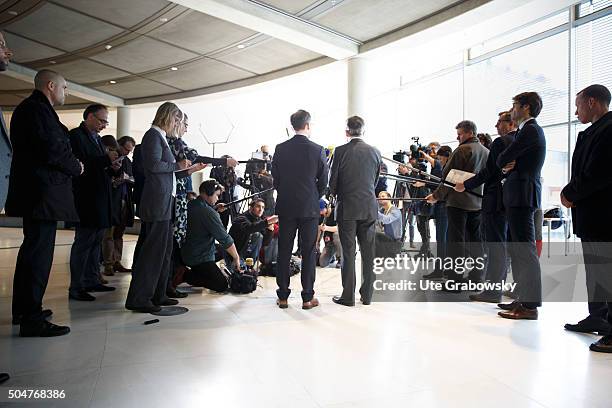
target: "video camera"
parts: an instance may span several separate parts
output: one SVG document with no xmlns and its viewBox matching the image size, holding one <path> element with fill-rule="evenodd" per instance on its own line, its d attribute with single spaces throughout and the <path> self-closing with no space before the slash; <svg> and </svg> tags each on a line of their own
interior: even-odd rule
<svg viewBox="0 0 612 408">
<path fill-rule="evenodd" d="M 418 137 L 413 137 L 410 139 L 414 142 L 413 143 L 410 147 L 411 157 L 417 160 L 418 161 L 424 161 L 423 156 L 419 153 L 422 152 L 429 155 L 430 155 L 432 151 L 432 149 L 428 146 L 423 147 L 419 142 L 420 138 Z"/>
</svg>

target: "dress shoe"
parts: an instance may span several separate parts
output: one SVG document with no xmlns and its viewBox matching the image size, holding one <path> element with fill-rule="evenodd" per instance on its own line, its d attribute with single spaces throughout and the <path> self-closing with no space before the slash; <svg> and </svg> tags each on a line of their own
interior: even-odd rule
<svg viewBox="0 0 612 408">
<path fill-rule="evenodd" d="M 161 311 L 163 309 L 159 306 L 152 305 L 148 306 L 131 306 L 126 305 L 126 309 L 139 313 L 153 313 Z"/>
<path fill-rule="evenodd" d="M 285 298 L 285 300 L 278 299 L 276 302 L 279 308 L 284 309 L 288 308 L 288 302 Z"/>
<path fill-rule="evenodd" d="M 69 299 L 73 300 L 84 301 L 95 301 L 96 299 L 95 297 L 83 290 L 81 290 L 77 292 L 69 292 Z"/>
<path fill-rule="evenodd" d="M 112 265 L 105 265 L 103 273 L 103 275 L 108 276 L 114 276 L 114 269 Z"/>
<path fill-rule="evenodd" d="M 350 307 L 355 306 L 355 302 L 350 302 L 343 299 L 339 296 L 334 296 L 332 299 L 333 302 L 337 304 Z"/>
<path fill-rule="evenodd" d="M 124 267 L 121 263 L 117 262 L 113 265 L 113 268 L 115 272 L 126 273 L 131 273 L 132 271 L 131 269 Z"/>
<path fill-rule="evenodd" d="M 66 326 L 59 326 L 45 320 L 33 322 L 22 323 L 20 327 L 19 337 L 52 337 L 61 336 L 70 333 L 70 328 Z"/>
<path fill-rule="evenodd" d="M 496 295 L 488 293 L 482 292 L 481 293 L 469 295 L 469 299 L 472 301 L 490 303 L 497 303 L 501 302 L 501 295 Z"/>
<path fill-rule="evenodd" d="M 108 280 L 107 280 L 103 278 L 101 273 L 99 274 L 99 278 L 100 284 L 101 284 L 105 285 L 109 283 Z"/>
<path fill-rule="evenodd" d="M 179 301 L 175 299 L 169 298 L 166 299 L 158 303 L 157 302 L 153 302 L 154 305 L 157 306 L 173 306 L 179 304 Z"/>
<path fill-rule="evenodd" d="M 514 301 L 510 303 L 500 303 L 497 305 L 498 307 L 499 308 L 506 311 L 510 311 L 520 304 L 517 300 Z"/>
<path fill-rule="evenodd" d="M 105 286 L 104 284 L 98 284 L 90 287 L 86 287 L 85 290 L 87 292 L 108 292 L 113 291 L 117 288 L 109 286 Z"/>
<path fill-rule="evenodd" d="M 509 311 L 504 311 L 498 312 L 498 315 L 503 318 L 515 320 L 538 320 L 538 309 L 527 309 L 519 303 L 513 310 Z"/>
<path fill-rule="evenodd" d="M 10 377 L 8 373 L 0 373 L 0 384 L 2 384 L 10 379 Z"/>
<path fill-rule="evenodd" d="M 600 339 L 596 342 L 591 344 L 589 348 L 592 351 L 607 353 L 612 353 L 612 335 L 606 335 Z"/>
<path fill-rule="evenodd" d="M 428 280 L 443 280 L 444 276 L 444 272 L 441 270 L 440 270 L 437 269 L 432 272 L 428 274 L 423 275 L 422 278 Z"/>
<path fill-rule="evenodd" d="M 185 298 L 189 295 L 186 293 L 184 293 L 179 291 L 174 288 L 171 288 L 166 291 L 166 296 L 170 298 L 176 299 L 177 298 Z"/>
<path fill-rule="evenodd" d="M 44 319 L 46 319 L 52 316 L 53 313 L 51 309 L 43 309 L 41 313 L 41 317 Z M 22 320 L 22 317 L 20 316 L 15 316 L 17 317 L 13 317 L 12 322 L 13 325 L 20 325 Z"/>
<path fill-rule="evenodd" d="M 361 296 L 360 301 L 363 305 L 370 305 L 371 303 L 371 299 L 364 300 L 363 296 L 362 298 Z"/>
<path fill-rule="evenodd" d="M 303 301 L 302 309 L 307 310 L 311 309 L 320 305 L 318 299 L 314 298 L 313 297 L 310 301 L 304 302 Z"/>
<path fill-rule="evenodd" d="M 565 324 L 564 328 L 569 331 L 585 333 L 597 333 L 601 335 L 605 335 L 611 332 L 611 326 L 605 319 L 593 317 L 589 316 L 576 324 Z"/>
</svg>

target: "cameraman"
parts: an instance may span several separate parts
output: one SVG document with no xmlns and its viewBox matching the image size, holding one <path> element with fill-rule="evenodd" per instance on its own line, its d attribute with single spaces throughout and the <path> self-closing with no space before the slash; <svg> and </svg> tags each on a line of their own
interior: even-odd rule
<svg viewBox="0 0 612 408">
<path fill-rule="evenodd" d="M 218 182 L 224 189 L 220 195 L 218 202 L 221 204 L 229 203 L 235 199 L 235 191 L 237 184 L 237 178 L 235 168 L 230 165 L 224 166 L 220 165 L 212 168 L 210 172 L 210 177 Z M 229 223 L 230 217 L 233 219 L 237 214 L 235 206 L 231 206 L 228 211 L 224 211 L 220 215 L 223 226 L 227 229 Z M 228 155 L 224 155 L 220 157 L 227 160 L 229 165 L 231 157 Z"/>
<path fill-rule="evenodd" d="M 335 207 L 331 205 L 328 206 L 326 200 L 322 199 L 320 201 L 320 211 L 321 219 L 319 227 L 319 235 L 323 234 L 324 247 L 319 256 L 319 267 L 326 268 L 331 264 L 335 256 L 336 264 L 336 268 L 341 266 L 342 251 L 336 218 L 335 217 Z M 317 251 L 319 248 L 319 242 L 317 242 Z"/>
<path fill-rule="evenodd" d="M 271 241 L 274 229 L 274 224 L 278 223 L 278 216 L 274 215 L 269 217 L 264 217 L 265 203 L 263 199 L 259 198 L 255 198 L 249 205 L 249 210 L 236 217 L 233 221 L 229 234 L 233 239 L 241 260 L 248 258 L 252 258 L 255 263 L 258 259 L 259 253 L 262 246 L 268 245 Z M 226 264 L 230 265 L 231 259 L 230 254 L 226 252 Z"/>
<path fill-rule="evenodd" d="M 421 237 L 422 244 L 417 255 L 418 256 L 433 257 L 430 248 L 430 237 L 429 220 L 433 214 L 433 206 L 425 201 L 418 200 L 411 203 L 412 210 L 416 217 L 417 228 Z M 412 183 L 409 188 L 410 197 L 415 198 L 425 198 L 432 192 L 426 183 L 418 181 L 419 182 Z M 421 171 L 419 172 L 413 170 L 413 176 L 421 179 L 425 179 L 424 172 L 426 172 L 426 164 L 422 161 L 417 161 L 413 167 Z M 423 151 L 419 150 L 419 154 L 427 154 Z"/>
</svg>

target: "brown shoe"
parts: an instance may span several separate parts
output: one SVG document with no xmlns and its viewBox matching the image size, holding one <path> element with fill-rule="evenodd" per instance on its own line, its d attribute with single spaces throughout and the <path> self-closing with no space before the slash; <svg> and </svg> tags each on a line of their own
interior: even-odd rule
<svg viewBox="0 0 612 408">
<path fill-rule="evenodd" d="M 131 269 L 127 268 L 124 267 L 120 262 L 116 262 L 113 266 L 113 268 L 115 272 L 126 273 L 131 273 L 132 271 Z"/>
<path fill-rule="evenodd" d="M 313 297 L 310 301 L 304 302 L 303 301 L 302 309 L 307 310 L 311 309 L 320 305 L 318 299 L 314 298 Z"/>
<path fill-rule="evenodd" d="M 114 270 L 112 266 L 113 265 L 105 265 L 104 268 L 103 275 L 108 276 L 114 276 Z"/>
<path fill-rule="evenodd" d="M 503 318 L 515 320 L 538 320 L 538 309 L 528 309 L 520 304 L 510 311 L 504 311 L 498 312 L 498 315 Z"/>
<path fill-rule="evenodd" d="M 277 304 L 279 308 L 284 309 L 288 308 L 288 302 L 285 298 L 285 300 L 278 299 L 276 303 Z"/>
</svg>

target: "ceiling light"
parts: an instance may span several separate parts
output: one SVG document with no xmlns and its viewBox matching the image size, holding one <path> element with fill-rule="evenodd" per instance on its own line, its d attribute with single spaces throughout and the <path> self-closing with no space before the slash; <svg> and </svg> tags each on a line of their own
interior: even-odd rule
<svg viewBox="0 0 612 408">
<path fill-rule="evenodd" d="M 104 48 L 107 50 L 110 50 L 113 46 L 110 44 L 106 44 Z"/>
<path fill-rule="evenodd" d="M 114 80 L 110 80 L 109 83 L 111 84 L 115 84 L 118 83 Z"/>
<path fill-rule="evenodd" d="M 164 23 L 168 21 L 168 18 L 163 17 L 159 19 L 159 21 Z"/>
<path fill-rule="evenodd" d="M 51 64 L 56 64 L 56 61 L 52 60 L 48 62 Z"/>
<path fill-rule="evenodd" d="M 172 71 L 177 71 L 178 69 L 179 68 L 174 66 L 169 69 Z"/>
<path fill-rule="evenodd" d="M 8 14 L 15 16 L 17 16 L 19 13 L 17 11 L 11 10 L 7 12 L 9 13 Z"/>
<path fill-rule="evenodd" d="M 245 48 L 245 44 L 241 44 L 237 45 L 238 50 L 239 49 L 241 49 Z"/>
</svg>

